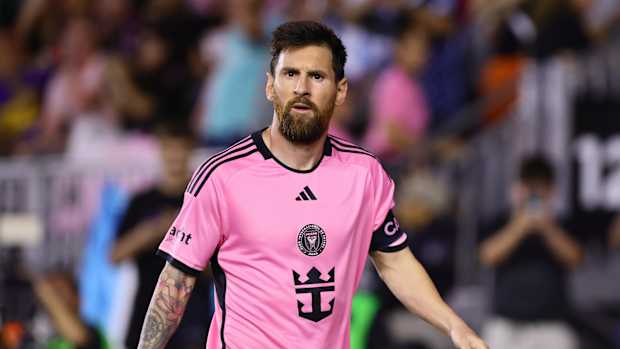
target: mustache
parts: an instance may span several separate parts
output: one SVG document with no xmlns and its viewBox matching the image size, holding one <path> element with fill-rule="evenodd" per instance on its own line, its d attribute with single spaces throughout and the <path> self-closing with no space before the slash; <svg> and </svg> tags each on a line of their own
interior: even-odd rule
<svg viewBox="0 0 620 349">
<path fill-rule="evenodd" d="M 318 107 L 311 101 L 308 99 L 304 97 L 295 97 L 287 103 L 285 109 L 287 112 L 291 110 L 294 104 L 295 104 L 299 103 L 304 104 L 311 108 L 314 112 L 318 111 Z"/>
</svg>

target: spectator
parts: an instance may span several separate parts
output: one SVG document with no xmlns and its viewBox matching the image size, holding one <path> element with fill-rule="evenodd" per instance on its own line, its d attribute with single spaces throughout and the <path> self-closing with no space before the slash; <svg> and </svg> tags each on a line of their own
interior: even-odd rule
<svg viewBox="0 0 620 349">
<path fill-rule="evenodd" d="M 114 264 L 133 259 L 137 265 L 138 284 L 125 344 L 127 348 L 137 348 L 144 318 L 160 272 L 166 262 L 154 254 L 159 242 L 167 232 L 170 224 L 182 202 L 186 184 L 189 180 L 189 160 L 193 143 L 187 136 L 191 133 L 183 127 L 169 126 L 158 131 L 161 149 L 163 168 L 162 178 L 156 186 L 134 196 L 130 201 L 121 222 L 117 238 L 111 253 L 111 259 Z M 187 313 L 176 334 L 167 348 L 185 348 L 203 347 L 206 339 L 204 331 L 210 320 L 210 304 L 207 281 L 204 276 L 198 279 L 197 292 L 190 300 Z"/>
<path fill-rule="evenodd" d="M 565 322 L 568 314 L 567 283 L 567 271 L 579 264 L 582 258 L 582 248 L 570 234 L 565 225 L 552 211 L 552 203 L 554 191 L 554 176 L 551 164 L 545 158 L 534 156 L 524 160 L 520 168 L 519 179 L 512 191 L 512 216 L 501 216 L 487 233 L 483 234 L 479 252 L 482 263 L 495 270 L 493 309 L 492 317 L 485 326 L 483 333 L 491 348 L 561 348 L 566 349 L 577 348 L 578 343 L 575 335 Z"/>
<path fill-rule="evenodd" d="M 370 106 L 371 112 L 366 141 L 368 147 L 387 163 L 389 172 L 389 163 L 396 163 L 401 160 L 408 148 L 424 137 L 429 121 L 429 115 L 426 100 L 423 92 L 416 77 L 426 62 L 428 41 L 427 34 L 423 28 L 412 23 L 400 34 L 395 50 L 395 61 L 380 74 L 371 93 Z"/>
<path fill-rule="evenodd" d="M 35 279 L 33 287 L 37 298 L 51 318 L 54 327 L 60 338 L 54 338 L 48 342 L 46 348 L 51 349 L 62 349 L 66 348 L 85 349 L 108 349 L 107 341 L 102 333 L 96 328 L 88 324 L 79 317 L 79 299 L 76 287 L 70 275 L 66 273 L 53 273 L 47 276 Z"/>
<path fill-rule="evenodd" d="M 37 119 L 40 107 L 39 98 L 45 74 L 41 71 L 32 68 L 24 63 L 26 57 L 16 39 L 6 30 L 0 30 L 0 52 L 4 53 L 0 64 L 0 156 L 12 154 L 17 143 L 34 125 Z"/>
<path fill-rule="evenodd" d="M 484 109 L 484 119 L 488 124 L 509 116 L 513 111 L 518 98 L 518 89 L 523 69 L 527 61 L 525 55 L 525 48 L 530 45 L 535 35 L 534 25 L 530 18 L 521 10 L 517 9 L 501 20 L 492 37 L 492 52 L 483 64 L 480 71 L 479 92 L 485 102 Z"/>
<path fill-rule="evenodd" d="M 132 43 L 135 41 L 139 23 L 136 17 L 136 6 L 133 2 L 125 0 L 110 0 L 106 1 L 94 2 L 92 12 L 95 17 L 94 19 L 96 23 L 102 49 L 114 54 L 120 51 L 124 53 L 131 48 Z"/>
<path fill-rule="evenodd" d="M 201 72 L 196 73 L 196 64 L 198 53 L 198 44 L 204 30 L 208 29 L 213 25 L 219 24 L 220 19 L 217 15 L 212 18 L 203 19 L 194 14 L 185 0 L 158 0 L 146 2 L 143 10 L 144 30 L 141 34 L 138 53 L 141 60 L 134 71 L 139 87 L 155 97 L 156 109 L 160 114 L 184 118 L 190 116 L 199 95 L 202 78 Z"/>
<path fill-rule="evenodd" d="M 264 7 L 262 0 L 247 1 L 237 0 L 229 4 L 230 22 L 226 28 L 209 37 L 209 45 L 213 54 L 209 59 L 216 63 L 212 74 L 206 82 L 205 89 L 197 111 L 197 120 L 200 137 L 207 145 L 220 146 L 242 137 L 256 128 L 269 116 L 268 105 L 264 100 L 263 92 L 267 63 L 266 41 L 264 33 L 263 13 Z"/>
<path fill-rule="evenodd" d="M 401 227 L 411 232 L 410 247 L 424 266 L 435 283 L 438 290 L 443 297 L 447 298 L 454 284 L 455 278 L 456 233 L 457 227 L 454 217 L 454 213 L 451 209 L 451 199 L 449 195 L 449 189 L 445 182 L 431 166 L 426 164 L 426 168 L 420 166 L 403 177 L 397 199 L 399 208 L 397 212 L 400 219 Z"/>
<path fill-rule="evenodd" d="M 19 11 L 14 28 L 16 37 L 23 43 L 25 49 L 39 60 L 56 62 L 59 59 L 58 54 L 57 40 L 61 37 L 68 19 L 80 17 L 87 15 L 90 1 L 86 0 L 62 0 L 56 1 L 34 0 L 26 0 L 22 1 L 18 1 L 20 4 Z"/>
<path fill-rule="evenodd" d="M 406 1 L 400 0 L 392 1 L 369 1 L 358 7 L 361 7 L 360 19 L 363 26 L 369 31 L 396 38 L 401 34 L 401 29 L 406 26 L 409 20 L 408 12 L 411 6 Z"/>
<path fill-rule="evenodd" d="M 618 216 L 615 221 L 611 228 L 609 235 L 609 246 L 612 248 L 620 250 L 620 216 Z"/>
<path fill-rule="evenodd" d="M 60 66 L 47 88 L 41 119 L 41 134 L 33 150 L 37 152 L 57 152 L 63 150 L 68 133 L 75 119 L 90 117 L 94 120 L 103 120 L 113 123 L 114 116 L 105 111 L 100 96 L 105 68 L 105 59 L 98 53 L 94 29 L 89 19 L 82 17 L 69 19 L 62 38 L 61 52 L 62 58 Z"/>
<path fill-rule="evenodd" d="M 150 130 L 152 126 L 155 112 L 157 97 L 165 100 L 164 95 L 156 96 L 147 92 L 138 85 L 131 73 L 130 68 L 120 57 L 111 57 L 107 65 L 105 91 L 106 100 L 119 116 L 124 130 Z M 150 84 L 151 89 L 158 85 Z"/>
<path fill-rule="evenodd" d="M 150 23 L 142 25 L 137 32 L 135 46 L 131 52 L 131 56 L 124 58 L 122 54 L 110 59 L 106 72 L 107 84 L 106 95 L 121 120 L 121 126 L 126 130 L 133 130 L 152 131 L 153 124 L 160 122 L 168 122 L 171 115 L 184 118 L 181 122 L 186 122 L 185 115 L 190 115 L 195 102 L 198 88 L 198 80 L 192 76 L 188 62 L 188 56 L 190 49 L 180 44 L 174 44 L 174 39 L 168 25 L 160 23 Z"/>
<path fill-rule="evenodd" d="M 428 59 L 420 78 L 426 95 L 431 115 L 431 129 L 439 129 L 457 115 L 468 100 L 468 93 L 470 68 L 468 64 L 468 44 L 471 39 L 471 31 L 466 27 L 457 27 L 456 17 L 458 9 L 454 1 L 436 0 L 429 3 L 430 10 L 423 9 L 416 11 L 415 19 L 421 22 L 428 27 L 430 39 Z"/>
<path fill-rule="evenodd" d="M 568 52 L 575 52 L 582 51 L 588 47 L 590 43 L 590 36 L 582 11 L 585 11 L 589 1 L 575 0 L 568 1 L 558 0 L 525 0 L 523 4 L 524 11 L 531 19 L 535 27 L 535 39 L 531 48 L 531 52 L 532 56 L 540 60 L 544 60 L 550 58 L 559 53 Z"/>
<path fill-rule="evenodd" d="M 360 90 L 361 87 L 360 82 L 368 80 L 374 80 L 374 74 L 388 63 L 392 57 L 393 53 L 393 38 L 387 35 L 374 32 L 364 27 L 363 19 L 368 9 L 345 2 L 332 2 L 330 11 L 325 19 L 336 31 L 348 50 L 347 65 L 345 68 L 345 73 L 349 81 L 357 84 L 355 89 Z"/>
</svg>

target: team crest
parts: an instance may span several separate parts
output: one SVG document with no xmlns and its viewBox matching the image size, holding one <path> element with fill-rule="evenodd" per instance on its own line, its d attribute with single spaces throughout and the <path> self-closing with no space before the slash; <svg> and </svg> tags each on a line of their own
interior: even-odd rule
<svg viewBox="0 0 620 349">
<path fill-rule="evenodd" d="M 326 235 L 323 229 L 317 225 L 313 224 L 309 224 L 304 226 L 301 230 L 298 235 L 297 241 L 298 247 L 302 253 L 308 256 L 316 256 L 320 254 L 324 249 L 326 245 Z"/>
</svg>

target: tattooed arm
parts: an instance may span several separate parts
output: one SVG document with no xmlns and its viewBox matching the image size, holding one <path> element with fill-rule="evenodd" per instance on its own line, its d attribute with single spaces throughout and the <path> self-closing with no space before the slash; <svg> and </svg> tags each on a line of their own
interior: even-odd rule
<svg viewBox="0 0 620 349">
<path fill-rule="evenodd" d="M 184 273 L 167 262 L 160 275 L 157 286 L 152 297 L 143 325 L 138 349 L 157 349 L 164 348 L 180 322 L 196 280 L 194 276 Z"/>
</svg>

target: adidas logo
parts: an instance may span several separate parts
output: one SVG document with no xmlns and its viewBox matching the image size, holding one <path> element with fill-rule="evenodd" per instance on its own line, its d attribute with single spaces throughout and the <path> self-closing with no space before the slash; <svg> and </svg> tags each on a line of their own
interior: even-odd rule
<svg viewBox="0 0 620 349">
<path fill-rule="evenodd" d="M 295 200 L 298 201 L 304 201 L 313 200 L 317 200 L 316 196 L 314 194 L 308 186 L 305 186 L 303 191 L 299 193 Z"/>
</svg>

